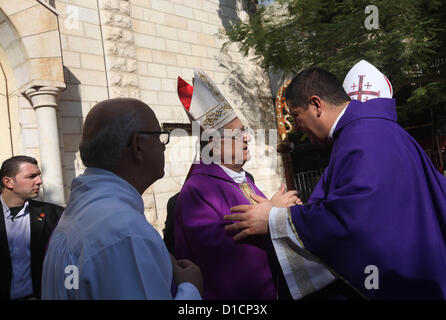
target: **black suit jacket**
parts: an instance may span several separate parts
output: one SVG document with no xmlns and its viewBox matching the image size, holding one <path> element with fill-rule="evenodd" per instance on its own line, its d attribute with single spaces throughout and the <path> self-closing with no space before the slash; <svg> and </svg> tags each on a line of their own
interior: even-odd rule
<svg viewBox="0 0 446 320">
<path fill-rule="evenodd" d="M 30 239 L 31 259 L 31 269 L 33 289 L 33 295 L 40 298 L 41 294 L 41 281 L 42 267 L 47 243 L 64 209 L 60 206 L 48 203 L 33 200 L 29 200 L 29 214 L 31 235 Z M 12 269 L 5 225 L 4 215 L 3 212 L 0 218 L 0 300 L 10 300 L 10 290 L 12 274 Z M 44 216 L 40 217 L 42 213 Z"/>
</svg>

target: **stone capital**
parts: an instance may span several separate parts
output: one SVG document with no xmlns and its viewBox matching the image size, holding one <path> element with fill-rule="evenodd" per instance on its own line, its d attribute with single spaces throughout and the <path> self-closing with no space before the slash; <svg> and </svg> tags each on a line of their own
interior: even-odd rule
<svg viewBox="0 0 446 320">
<path fill-rule="evenodd" d="M 55 87 L 44 86 L 40 87 L 38 86 L 34 86 L 24 91 L 23 94 L 31 104 L 34 109 L 41 107 L 48 107 L 48 106 L 56 108 L 58 99 L 60 92 L 61 92 L 59 88 Z"/>
</svg>

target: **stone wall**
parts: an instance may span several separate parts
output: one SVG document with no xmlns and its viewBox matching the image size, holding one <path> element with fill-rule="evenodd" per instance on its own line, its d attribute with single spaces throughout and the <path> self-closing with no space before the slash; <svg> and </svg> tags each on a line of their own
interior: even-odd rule
<svg viewBox="0 0 446 320">
<path fill-rule="evenodd" d="M 83 122 L 87 113 L 95 103 L 108 98 L 125 96 L 139 98 L 152 107 L 161 123 L 189 123 L 176 94 L 176 84 L 178 75 L 191 82 L 194 67 L 202 68 L 218 85 L 246 125 L 255 129 L 275 128 L 272 99 L 268 77 L 254 62 L 240 54 L 237 45 L 229 45 L 225 51 L 220 51 L 225 40 L 218 37 L 218 32 L 235 20 L 248 18 L 241 1 L 218 0 L 101 0 L 97 1 L 83 0 L 54 1 L 56 9 L 59 13 L 59 21 L 65 78 L 67 89 L 62 93 L 60 101 L 59 120 L 63 145 L 63 165 L 66 196 L 68 200 L 70 181 L 84 170 L 78 154 L 78 147 Z M 195 139 L 190 137 L 173 137 L 166 151 L 165 177 L 154 184 L 143 196 L 148 220 L 160 231 L 164 228 L 167 200 L 180 190 L 195 153 Z M 275 161 L 254 161 L 245 167 L 255 176 L 258 185 L 269 197 L 280 186 L 281 174 Z M 267 146 L 270 152 L 274 151 L 275 145 Z M 268 159 L 264 155 L 259 157 L 254 154 L 253 158 Z"/>
<path fill-rule="evenodd" d="M 39 140 L 40 126 L 38 121 L 29 96 L 25 98 L 25 93 L 37 92 L 41 88 L 50 89 L 53 98 L 65 87 L 57 15 L 53 7 L 42 1 L 29 0 L 17 1 L 0 0 L 0 60 L 4 85 L 8 85 L 2 91 L 0 102 L 0 122 L 3 128 L 2 133 L 3 141 L 0 153 L 0 157 L 2 161 L 12 155 L 23 154 L 34 156 L 39 162 L 48 187 L 47 195 L 54 194 L 51 189 L 53 182 L 52 168 L 59 167 L 59 186 L 61 185 L 60 166 L 52 166 L 45 161 L 41 161 L 40 151 L 42 144 Z M 45 144 L 57 152 L 57 156 L 50 159 L 59 159 L 59 142 Z M 63 203 L 62 193 L 59 193 L 61 199 L 57 202 Z M 46 126 L 43 128 L 57 128 L 53 122 L 54 126 Z M 57 130 L 50 136 L 57 137 Z M 34 100 L 39 94 L 33 94 Z M 48 157 L 51 152 L 44 152 Z M 51 116 L 55 115 L 54 108 Z M 36 99 L 42 101 L 41 96 Z"/>
</svg>

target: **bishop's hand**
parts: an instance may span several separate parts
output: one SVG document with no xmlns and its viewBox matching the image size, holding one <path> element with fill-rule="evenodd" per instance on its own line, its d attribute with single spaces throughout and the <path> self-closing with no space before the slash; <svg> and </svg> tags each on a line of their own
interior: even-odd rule
<svg viewBox="0 0 446 320">
<path fill-rule="evenodd" d="M 285 208 L 290 207 L 296 205 L 301 205 L 303 204 L 301 200 L 297 197 L 297 193 L 299 193 L 295 190 L 293 190 L 286 192 L 285 190 L 285 186 L 286 185 L 282 184 L 281 189 L 273 195 L 271 199 L 270 199 L 273 205 L 273 207 L 278 207 Z"/>
</svg>

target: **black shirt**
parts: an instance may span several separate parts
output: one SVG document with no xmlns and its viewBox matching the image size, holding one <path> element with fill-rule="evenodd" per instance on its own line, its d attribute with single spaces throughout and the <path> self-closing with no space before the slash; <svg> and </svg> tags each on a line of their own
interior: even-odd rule
<svg viewBox="0 0 446 320">
<path fill-rule="evenodd" d="M 11 215 L 14 217 L 23 209 L 24 205 L 17 207 L 13 207 L 9 208 L 11 212 Z"/>
</svg>

